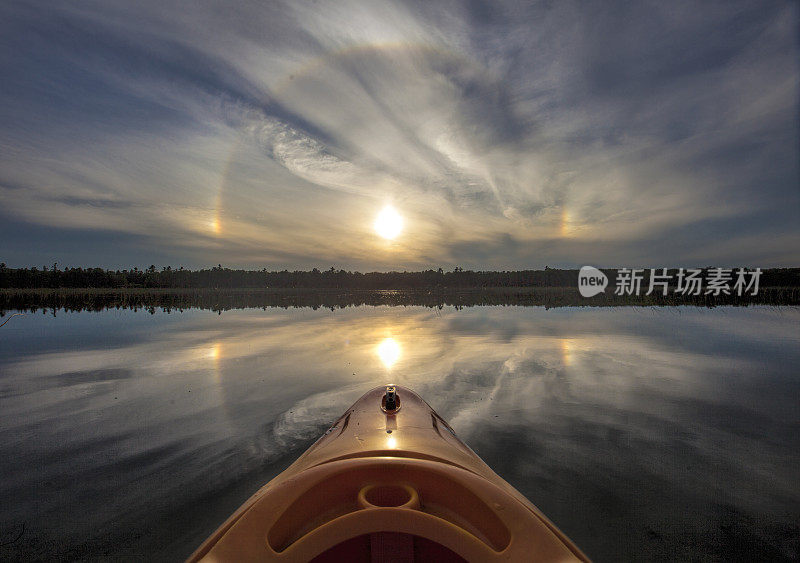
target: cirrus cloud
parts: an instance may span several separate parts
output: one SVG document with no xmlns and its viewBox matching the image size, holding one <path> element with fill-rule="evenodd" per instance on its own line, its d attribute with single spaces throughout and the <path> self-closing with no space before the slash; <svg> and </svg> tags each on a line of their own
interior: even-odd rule
<svg viewBox="0 0 800 563">
<path fill-rule="evenodd" d="M 798 175 L 798 52 L 795 3 L 751 2 L 612 5 L 605 3 L 414 3 L 379 1 L 328 4 L 284 3 L 239 6 L 210 2 L 189 10 L 171 3 L 66 2 L 51 6 L 23 2 L 2 6 L 0 69 L 0 200 L 5 221 L 3 259 L 20 265 L 41 260 L 98 262 L 124 267 L 150 252 L 158 259 L 192 265 L 221 261 L 233 265 L 301 268 L 328 264 L 357 269 L 403 269 L 455 264 L 477 268 L 522 268 L 549 265 L 796 265 L 800 239 Z M 372 233 L 372 217 L 389 201 L 404 212 L 408 229 L 391 245 Z"/>
</svg>

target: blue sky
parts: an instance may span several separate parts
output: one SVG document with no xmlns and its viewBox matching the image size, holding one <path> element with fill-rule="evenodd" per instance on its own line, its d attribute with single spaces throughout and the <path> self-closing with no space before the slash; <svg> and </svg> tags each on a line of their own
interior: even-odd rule
<svg viewBox="0 0 800 563">
<path fill-rule="evenodd" d="M 13 266 L 53 264 L 115 267 L 218 264 L 270 269 L 324 267 L 377 270 L 459 266 L 478 269 L 513 269 L 552 266 L 800 266 L 798 3 L 794 2 L 392 2 L 104 2 L 5 2 L 0 9 L 0 259 Z M 401 235 L 389 241 L 375 233 L 374 219 L 388 204 L 403 218 Z"/>
</svg>

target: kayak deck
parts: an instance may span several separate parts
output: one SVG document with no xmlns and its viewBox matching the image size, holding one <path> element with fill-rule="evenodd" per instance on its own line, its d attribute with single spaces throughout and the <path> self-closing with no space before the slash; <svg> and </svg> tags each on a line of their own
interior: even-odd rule
<svg viewBox="0 0 800 563">
<path fill-rule="evenodd" d="M 402 387 L 388 386 L 370 390 L 339 418 L 326 433 L 288 468 L 251 497 L 190 557 L 190 561 L 475 561 L 586 561 L 586 557 L 528 500 L 489 468 L 473 451 L 460 441 L 447 423 L 417 394 Z"/>
</svg>

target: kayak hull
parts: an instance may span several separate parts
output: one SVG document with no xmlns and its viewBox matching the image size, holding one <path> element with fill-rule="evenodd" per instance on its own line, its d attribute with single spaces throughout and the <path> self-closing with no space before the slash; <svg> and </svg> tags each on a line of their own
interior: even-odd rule
<svg viewBox="0 0 800 563">
<path fill-rule="evenodd" d="M 490 469 L 470 448 L 460 441 L 447 423 L 420 397 L 409 389 L 392 386 L 397 402 L 391 397 L 387 408 L 387 386 L 370 390 L 339 418 L 323 436 L 282 473 L 264 486 L 225 522 L 188 560 L 193 561 L 523 561 L 586 561 L 586 557 L 530 501 Z"/>
</svg>

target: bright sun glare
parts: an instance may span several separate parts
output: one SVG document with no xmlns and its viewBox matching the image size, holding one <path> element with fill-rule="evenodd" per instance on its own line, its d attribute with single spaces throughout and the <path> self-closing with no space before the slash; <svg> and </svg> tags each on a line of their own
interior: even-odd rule
<svg viewBox="0 0 800 563">
<path fill-rule="evenodd" d="M 391 206 L 387 205 L 378 215 L 374 224 L 375 231 L 383 238 L 391 240 L 398 236 L 402 229 L 403 225 L 403 220 L 399 213 Z"/>
<path fill-rule="evenodd" d="M 377 353 L 381 360 L 387 368 L 391 368 L 399 358 L 401 352 L 399 343 L 394 338 L 388 337 L 383 340 L 377 347 Z"/>
</svg>

